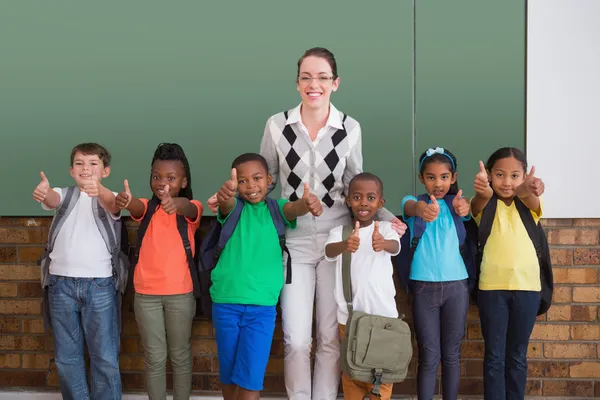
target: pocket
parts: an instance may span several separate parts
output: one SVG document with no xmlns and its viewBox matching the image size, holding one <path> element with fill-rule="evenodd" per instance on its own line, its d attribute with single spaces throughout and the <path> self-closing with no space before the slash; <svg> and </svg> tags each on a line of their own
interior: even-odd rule
<svg viewBox="0 0 600 400">
<path fill-rule="evenodd" d="M 394 370 L 398 368 L 401 361 L 402 350 L 402 335 L 398 332 L 392 330 L 373 327 L 371 330 L 368 346 L 363 361 L 363 365 L 371 366 L 388 370 Z"/>
<path fill-rule="evenodd" d="M 115 289 L 115 278 L 116 277 L 112 276 L 111 277 L 101 278 L 92 278 L 92 285 L 93 285 L 98 288 L 103 289 L 108 289 L 110 288 Z"/>
<path fill-rule="evenodd" d="M 427 286 L 427 282 L 419 281 L 415 281 L 411 280 L 410 283 L 411 281 L 412 290 L 414 294 L 418 294 L 424 291 Z"/>
<path fill-rule="evenodd" d="M 50 275 L 49 283 L 48 284 L 49 288 L 54 288 L 58 281 L 58 277 L 55 275 Z"/>
</svg>

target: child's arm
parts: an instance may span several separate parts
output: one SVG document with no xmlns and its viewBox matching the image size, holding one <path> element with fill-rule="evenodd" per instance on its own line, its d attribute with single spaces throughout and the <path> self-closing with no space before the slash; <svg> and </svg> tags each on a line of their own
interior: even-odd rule
<svg viewBox="0 0 600 400">
<path fill-rule="evenodd" d="M 493 195 L 493 190 L 490 185 L 487 172 L 484 165 L 482 161 L 479 161 L 480 169 L 479 173 L 476 175 L 474 183 L 475 196 L 471 201 L 471 212 L 474 217 L 478 216 L 479 214 L 485 207 Z"/>
<path fill-rule="evenodd" d="M 129 187 L 128 180 L 124 180 L 124 191 L 119 193 L 118 194 L 115 199 L 116 206 L 121 210 L 126 208 L 130 213 L 132 217 L 138 219 L 142 217 L 144 213 L 145 207 L 143 202 L 137 198 L 133 197 Z"/>
<path fill-rule="evenodd" d="M 191 220 L 195 221 L 198 216 L 198 209 L 195 205 L 191 203 L 189 199 L 181 197 L 172 198 L 169 192 L 170 188 L 167 184 L 164 189 L 164 193 L 160 198 L 161 202 L 161 206 L 166 213 L 170 215 L 176 213 L 182 215 Z"/>
<path fill-rule="evenodd" d="M 540 205 L 540 197 L 544 191 L 544 182 L 539 178 L 534 176 L 535 172 L 535 167 L 533 166 L 523 182 L 516 188 L 515 193 L 524 204 L 531 210 L 535 212 L 539 215 L 541 214 Z"/>
<path fill-rule="evenodd" d="M 385 239 L 383 235 L 379 231 L 379 222 L 375 220 L 374 224 L 375 224 L 372 236 L 372 246 L 374 251 L 377 252 L 383 251 L 387 252 L 391 254 L 397 254 L 399 251 L 399 242 L 396 240 Z"/>
<path fill-rule="evenodd" d="M 95 179 L 91 179 L 85 183 L 83 187 L 83 191 L 91 197 L 97 197 L 100 205 L 107 211 L 113 214 L 118 214 L 121 210 L 117 207 L 116 202 L 115 196 L 112 191 L 111 191 L 101 184 L 99 180 Z"/>
<path fill-rule="evenodd" d="M 331 243 L 327 244 L 325 248 L 325 253 L 326 257 L 332 259 L 337 257 L 345 251 L 348 250 L 351 254 L 357 251 L 360 245 L 359 232 L 360 225 L 358 221 L 357 221 L 352 235 L 348 239 L 344 241 Z"/>
<path fill-rule="evenodd" d="M 235 196 L 238 186 L 237 171 L 234 167 L 231 172 L 231 178 L 225 182 L 217 194 L 216 194 L 218 202 L 218 211 L 222 216 L 226 216 L 232 211 L 235 206 L 236 201 Z"/>
<path fill-rule="evenodd" d="M 292 221 L 298 217 L 307 214 L 309 211 L 313 216 L 318 216 L 322 214 L 322 205 L 319 199 L 314 194 L 310 193 L 310 188 L 308 183 L 305 183 L 303 197 L 293 202 L 288 202 L 284 205 L 283 210 L 284 216 L 288 221 Z"/>
<path fill-rule="evenodd" d="M 430 197 L 432 203 L 427 203 L 421 200 L 419 201 L 407 200 L 404 205 L 404 214 L 408 217 L 414 217 L 416 216 L 421 218 L 427 222 L 431 222 L 435 220 L 439 214 L 440 209 L 436 199 L 432 194 Z"/>
<path fill-rule="evenodd" d="M 48 180 L 43 172 L 40 172 L 41 180 L 37 187 L 34 190 L 33 195 L 33 199 L 41 203 L 49 209 L 55 209 L 61 203 L 61 198 L 59 194 L 55 191 L 50 189 L 50 185 Z"/>
<path fill-rule="evenodd" d="M 462 196 L 462 190 L 459 190 L 454 199 L 452 204 L 455 211 L 457 215 L 463 217 L 463 218 L 468 216 L 470 211 L 470 206 L 469 199 Z"/>
</svg>

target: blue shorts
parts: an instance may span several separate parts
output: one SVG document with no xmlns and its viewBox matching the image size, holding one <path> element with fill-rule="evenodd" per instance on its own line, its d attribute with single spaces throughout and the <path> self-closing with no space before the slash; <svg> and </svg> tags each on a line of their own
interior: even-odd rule
<svg viewBox="0 0 600 400">
<path fill-rule="evenodd" d="M 259 391 L 263 389 L 264 377 L 269 357 L 275 327 L 276 311 L 276 306 L 263 306 L 213 303 L 213 323 L 216 333 L 216 340 L 218 353 L 220 382 L 224 384 L 234 384 L 246 390 Z"/>
</svg>

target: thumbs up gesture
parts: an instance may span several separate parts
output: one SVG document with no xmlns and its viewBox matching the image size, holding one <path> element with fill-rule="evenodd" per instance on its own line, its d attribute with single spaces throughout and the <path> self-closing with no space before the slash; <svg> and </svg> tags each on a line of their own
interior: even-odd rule
<svg viewBox="0 0 600 400">
<path fill-rule="evenodd" d="M 310 192 L 310 188 L 309 183 L 304 183 L 304 191 L 302 199 L 306 208 L 312 215 L 316 216 L 320 216 L 323 210 L 322 205 L 318 197 Z"/>
<path fill-rule="evenodd" d="M 177 211 L 177 207 L 173 199 L 170 194 L 170 187 L 169 185 L 165 185 L 163 189 L 163 193 L 159 198 L 161 201 L 161 206 L 166 213 L 170 215 L 171 214 L 175 213 Z"/>
<path fill-rule="evenodd" d="M 537 197 L 541 196 L 544 192 L 545 186 L 542 180 L 535 176 L 535 166 L 532 166 L 531 170 L 527 175 L 524 180 L 517 188 L 515 192 L 518 197 L 523 198 L 531 194 L 535 195 Z"/>
<path fill-rule="evenodd" d="M 427 204 L 423 202 L 419 202 L 420 208 L 420 217 L 427 222 L 432 222 L 438 217 L 440 208 L 438 203 L 436 199 L 433 195 L 430 195 L 431 203 Z"/>
<path fill-rule="evenodd" d="M 238 188 L 237 171 L 234 167 L 231 172 L 231 178 L 225 182 L 217 194 L 217 198 L 219 202 L 226 202 L 235 196 Z"/>
<path fill-rule="evenodd" d="M 82 191 L 88 194 L 88 196 L 93 197 L 98 197 L 100 193 L 102 186 L 98 178 L 92 176 L 89 180 L 85 181 L 83 185 Z"/>
<path fill-rule="evenodd" d="M 379 229 L 379 222 L 375 220 L 374 224 L 374 228 L 372 236 L 372 245 L 373 249 L 375 252 L 379 252 L 384 250 L 385 241 L 384 236 L 380 234 Z"/>
<path fill-rule="evenodd" d="M 351 253 L 353 253 L 357 251 L 360 245 L 359 231 L 360 227 L 360 223 L 356 220 L 355 227 L 355 228 L 352 235 L 346 240 L 346 244 L 347 250 Z"/>
<path fill-rule="evenodd" d="M 121 192 L 117 194 L 115 201 L 117 206 L 120 210 L 124 209 L 128 207 L 132 199 L 132 196 L 130 188 L 128 182 L 128 180 L 124 180 L 124 191 Z"/>
<path fill-rule="evenodd" d="M 34 190 L 33 193 L 33 199 L 38 202 L 41 203 L 46 199 L 50 186 L 49 182 L 44 173 L 45 172 L 40 172 L 41 180 L 40 182 Z"/>
<path fill-rule="evenodd" d="M 478 173 L 476 174 L 474 182 L 474 189 L 476 193 L 481 197 L 485 199 L 490 199 L 493 195 L 493 190 L 490 185 L 488 174 L 482 161 L 479 161 L 479 165 L 480 169 Z"/>
<path fill-rule="evenodd" d="M 469 213 L 470 209 L 470 205 L 468 200 L 463 197 L 462 196 L 462 190 L 459 190 L 454 199 L 452 204 L 456 214 L 462 217 L 466 217 Z"/>
</svg>

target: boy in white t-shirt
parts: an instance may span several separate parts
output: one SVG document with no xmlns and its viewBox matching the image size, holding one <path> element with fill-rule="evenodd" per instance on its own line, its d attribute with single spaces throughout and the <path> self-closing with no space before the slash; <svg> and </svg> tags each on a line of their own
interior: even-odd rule
<svg viewBox="0 0 600 400">
<path fill-rule="evenodd" d="M 51 188 L 45 174 L 41 172 L 41 180 L 33 193 L 33 198 L 40 203 L 45 210 L 58 210 L 50 230 L 56 234 L 50 235 L 47 250 L 40 261 L 42 273 L 42 286 L 45 290 L 45 320 L 49 318 L 53 333 L 55 358 L 61 392 L 64 399 L 99 399 L 114 400 L 121 399 L 121 380 L 119 368 L 119 336 L 117 276 L 113 267 L 114 259 L 101 232 L 110 230 L 117 246 L 120 240 L 120 232 L 116 232 L 115 226 L 120 217 L 120 211 L 116 206 L 115 193 L 103 186 L 100 181 L 110 175 L 110 153 L 102 146 L 95 143 L 84 143 L 74 147 L 71 153 L 71 164 L 70 173 L 76 184 L 70 188 Z M 84 354 L 84 342 L 87 346 L 91 365 L 91 379 L 88 384 Z"/>
<path fill-rule="evenodd" d="M 352 253 L 351 270 L 351 277 L 353 296 L 353 310 L 394 318 L 398 317 L 395 299 L 395 290 L 391 257 L 398 254 L 400 250 L 400 239 L 398 233 L 393 230 L 390 222 L 374 222 L 376 211 L 384 206 L 383 191 L 383 183 L 375 174 L 362 173 L 355 176 L 350 182 L 346 202 L 352 213 L 355 226 L 353 234 L 346 240 L 342 240 L 343 225 L 331 229 L 325 248 L 326 260 L 336 261 L 336 274 L 335 297 L 338 305 L 337 314 L 342 338 L 348 317 L 347 305 L 344 297 L 342 277 L 342 253 L 347 250 Z M 371 384 L 351 380 L 346 374 L 342 374 L 342 384 L 345 400 L 362 399 L 373 389 Z M 390 399 L 393 384 L 383 384 L 381 388 L 381 400 Z"/>
</svg>

